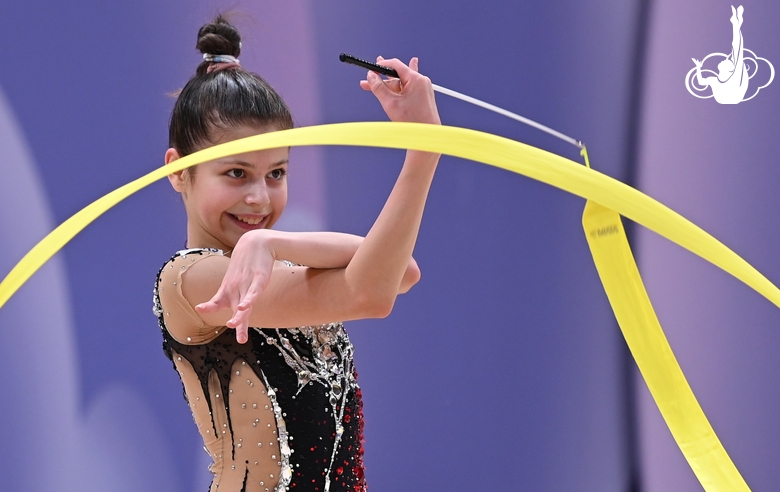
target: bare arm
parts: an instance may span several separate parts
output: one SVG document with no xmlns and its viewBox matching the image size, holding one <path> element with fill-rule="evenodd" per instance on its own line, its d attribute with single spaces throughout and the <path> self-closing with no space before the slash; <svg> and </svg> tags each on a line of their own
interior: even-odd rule
<svg viewBox="0 0 780 492">
<path fill-rule="evenodd" d="M 268 241 L 268 247 L 274 251 L 275 258 L 282 259 L 310 267 L 320 269 L 344 268 L 349 265 L 365 240 L 363 237 L 349 234 L 332 232 L 288 232 L 268 230 L 264 230 Z M 396 293 L 405 293 L 420 279 L 420 272 L 417 264 L 410 253 L 400 284 Z"/>
<path fill-rule="evenodd" d="M 359 236 L 349 234 L 332 232 L 289 232 L 266 229 L 260 229 L 247 232 L 239 240 L 235 248 L 239 250 L 250 249 L 262 250 L 277 260 L 286 260 L 290 262 L 315 268 L 342 268 L 347 266 L 364 239 Z"/>
<path fill-rule="evenodd" d="M 323 269 L 345 268 L 352 260 L 365 239 L 360 236 L 350 234 L 334 232 L 290 232 L 267 229 L 261 229 L 245 233 L 239 241 L 241 249 L 248 248 L 265 250 L 276 260 L 285 260 L 312 268 Z M 398 293 L 405 293 L 416 283 L 420 275 L 418 267 L 414 259 L 410 256 L 405 268 Z"/>
<path fill-rule="evenodd" d="M 692 59 L 694 62 L 696 66 L 696 78 L 699 85 L 704 86 L 708 85 L 709 83 L 707 80 L 702 77 L 701 68 L 702 64 L 699 60 L 695 59 Z"/>
<path fill-rule="evenodd" d="M 702 62 L 694 58 L 692 58 L 696 68 L 696 79 L 699 85 L 706 86 L 710 85 L 710 80 L 714 77 L 710 77 L 704 78 L 701 71 Z"/>
<path fill-rule="evenodd" d="M 385 316 L 391 311 L 397 294 L 404 289 L 403 282 L 412 261 L 411 255 L 417 236 L 428 191 L 439 159 L 438 155 L 409 151 L 397 181 L 380 215 L 345 267 L 320 270 L 276 266 L 271 270 L 268 265 L 273 263 L 274 255 L 249 247 L 249 242 L 239 241 L 230 259 L 200 263 L 189 270 L 183 292 L 188 301 L 195 306 L 203 320 L 214 326 L 226 326 L 237 329 L 237 339 L 241 342 L 247 341 L 247 326 L 283 327 L 325 323 L 330 321 Z M 399 73 L 403 85 L 383 81 L 372 72 L 360 86 L 373 92 L 392 121 L 410 121 L 438 124 L 439 120 L 430 80 L 416 72 L 417 60 L 413 59 L 409 67 L 397 60 L 382 61 Z M 283 258 L 285 245 L 280 241 L 278 255 Z"/>
<path fill-rule="evenodd" d="M 428 193 L 440 155 L 408 150 L 402 170 L 386 203 L 363 243 L 346 269 L 345 273 L 349 281 L 368 289 L 367 295 L 381 304 L 380 312 L 386 315 L 392 310 L 401 277 L 415 245 Z M 434 124 L 440 124 L 431 81 L 417 72 L 419 62 L 414 57 L 408 67 L 397 59 L 385 60 L 380 56 L 377 61 L 396 70 L 401 78 L 385 82 L 376 73 L 368 72 L 366 81 L 361 81 L 361 87 L 374 93 L 392 121 L 411 121 Z M 375 263 L 379 257 L 382 261 Z"/>
</svg>

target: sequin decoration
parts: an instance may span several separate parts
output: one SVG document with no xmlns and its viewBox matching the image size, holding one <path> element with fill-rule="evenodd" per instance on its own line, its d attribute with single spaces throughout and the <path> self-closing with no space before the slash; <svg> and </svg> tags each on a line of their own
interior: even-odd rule
<svg viewBox="0 0 780 492">
<path fill-rule="evenodd" d="M 346 395 L 357 388 L 356 377 L 352 367 L 353 355 L 353 348 L 340 322 L 316 327 L 306 327 L 275 330 L 279 343 L 270 337 L 266 342 L 278 348 L 288 366 L 294 370 L 298 381 L 298 389 L 296 396 L 311 382 L 316 382 L 323 386 L 328 393 L 328 399 L 335 428 L 334 443 L 328 467 L 325 471 L 325 492 L 330 490 L 330 477 L 344 429 L 343 425 L 346 406 Z M 295 337 L 300 334 L 311 342 L 311 356 L 306 358 L 297 352 L 290 341 L 282 332 Z"/>
</svg>

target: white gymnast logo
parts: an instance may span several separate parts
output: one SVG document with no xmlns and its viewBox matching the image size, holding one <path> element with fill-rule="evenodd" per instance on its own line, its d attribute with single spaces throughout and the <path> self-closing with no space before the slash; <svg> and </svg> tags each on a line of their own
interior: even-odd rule
<svg viewBox="0 0 780 492">
<path fill-rule="evenodd" d="M 774 77 L 774 66 L 766 59 L 758 56 L 752 51 L 744 47 L 744 42 L 741 30 L 744 9 L 742 5 L 736 9 L 732 6 L 732 15 L 730 19 L 733 29 L 732 50 L 729 55 L 722 53 L 713 53 L 708 55 L 702 60 L 692 59 L 695 65 L 686 75 L 685 83 L 688 91 L 697 98 L 707 98 L 714 97 L 719 104 L 737 104 L 751 99 L 757 95 L 759 91 L 770 84 Z M 769 70 L 768 80 L 762 85 L 753 84 L 754 88 L 747 97 L 749 82 L 758 72 L 760 62 L 764 62 Z M 714 61 L 721 60 L 717 65 L 717 73 L 713 70 L 702 67 L 711 57 Z M 711 88 L 711 95 L 699 95 L 707 92 L 707 87 Z M 712 75 L 706 77 L 702 74 Z"/>
</svg>

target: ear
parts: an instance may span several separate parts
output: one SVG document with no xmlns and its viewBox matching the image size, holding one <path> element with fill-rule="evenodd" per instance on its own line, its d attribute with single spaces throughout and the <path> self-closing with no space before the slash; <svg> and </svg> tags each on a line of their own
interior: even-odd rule
<svg viewBox="0 0 780 492">
<path fill-rule="evenodd" d="M 185 191 L 185 179 L 183 175 L 184 171 L 179 171 L 172 174 L 168 175 L 168 179 L 172 186 L 177 192 L 182 193 Z M 169 148 L 165 154 L 165 164 L 167 165 L 181 158 L 177 150 L 173 148 Z"/>
</svg>

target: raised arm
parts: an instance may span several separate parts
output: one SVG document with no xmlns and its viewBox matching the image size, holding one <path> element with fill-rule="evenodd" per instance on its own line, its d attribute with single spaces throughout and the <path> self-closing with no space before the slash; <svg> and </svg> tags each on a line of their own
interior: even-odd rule
<svg viewBox="0 0 780 492">
<path fill-rule="evenodd" d="M 268 275 L 268 268 L 258 268 L 258 261 L 273 264 L 275 256 L 296 261 L 286 250 L 265 254 L 265 259 L 259 260 L 251 241 L 239 240 L 231 257 L 200 263 L 188 271 L 182 288 L 187 301 L 196 306 L 202 319 L 210 325 L 235 327 L 239 342 L 247 341 L 247 326 L 282 327 L 319 324 L 332 321 L 386 316 L 391 310 L 412 262 L 411 258 L 429 188 L 439 159 L 438 155 L 409 151 L 395 186 L 375 223 L 344 268 L 316 269 L 277 267 Z M 372 72 L 360 85 L 375 94 L 391 120 L 440 124 L 430 79 L 417 73 L 417 60 L 413 59 L 409 67 L 397 60 L 381 60 L 399 73 L 400 81 L 384 81 Z"/>
<path fill-rule="evenodd" d="M 364 289 L 367 296 L 379 303 L 381 313 L 388 314 L 392 309 L 399 283 L 415 245 L 428 193 L 440 155 L 408 150 L 403 167 L 393 189 L 377 219 L 350 263 L 346 268 L 347 281 Z M 440 124 L 431 81 L 417 72 L 418 60 L 413 58 L 408 67 L 397 59 L 385 60 L 380 57 L 378 61 L 396 70 L 400 77 L 400 83 L 393 81 L 386 83 L 375 72 L 368 72 L 366 81 L 361 83 L 362 87 L 373 92 L 392 121 L 410 121 L 434 124 Z"/>
<path fill-rule="evenodd" d="M 703 77 L 701 72 L 702 62 L 692 57 L 692 59 L 696 67 L 696 77 L 698 84 L 702 86 L 706 86 L 710 84 L 710 77 L 706 78 Z"/>
</svg>

